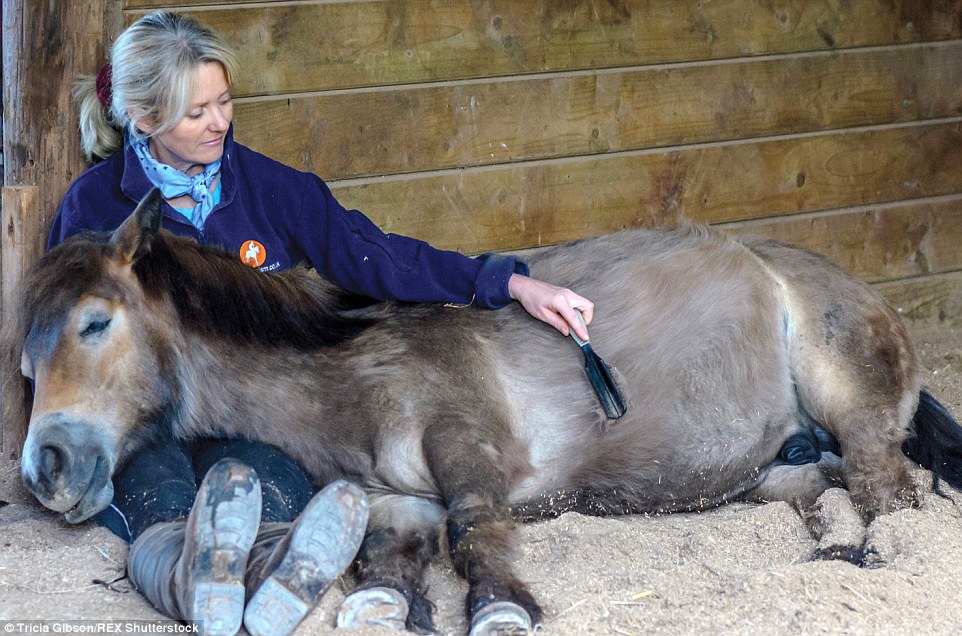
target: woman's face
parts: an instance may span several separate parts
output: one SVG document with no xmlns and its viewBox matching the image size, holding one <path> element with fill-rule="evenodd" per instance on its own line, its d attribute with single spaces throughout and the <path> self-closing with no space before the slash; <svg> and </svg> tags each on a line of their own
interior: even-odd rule
<svg viewBox="0 0 962 636">
<path fill-rule="evenodd" d="M 202 171 L 205 165 L 220 159 L 223 153 L 226 133 L 232 120 L 233 108 L 225 71 L 220 64 L 212 62 L 199 65 L 193 73 L 191 97 L 187 113 L 171 130 L 150 137 L 148 143 L 151 154 L 160 162 L 171 166 L 191 176 Z M 151 131 L 140 126 L 149 135 Z"/>
</svg>

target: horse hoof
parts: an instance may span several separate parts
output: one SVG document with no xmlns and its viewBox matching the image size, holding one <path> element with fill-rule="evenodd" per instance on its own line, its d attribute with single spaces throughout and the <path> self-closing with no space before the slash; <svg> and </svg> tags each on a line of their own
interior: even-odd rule
<svg viewBox="0 0 962 636">
<path fill-rule="evenodd" d="M 865 567 L 867 564 L 866 553 L 864 549 L 858 546 L 832 545 L 825 547 L 821 547 L 816 550 L 813 555 L 813 561 L 839 561 L 846 562 L 859 567 Z"/>
<path fill-rule="evenodd" d="M 336 622 L 336 626 L 340 628 L 345 627 L 349 628 L 369 626 L 379 626 L 391 628 L 400 631 L 405 630 L 409 608 L 406 600 L 400 592 L 392 588 L 386 587 L 373 587 L 352 593 L 346 597 L 339 607 Z"/>
<path fill-rule="evenodd" d="M 533 628 L 531 618 L 523 608 L 514 603 L 503 601 L 489 604 L 485 606 L 474 615 L 469 636 L 494 636 L 504 634 L 519 634 L 532 632 Z"/>
</svg>

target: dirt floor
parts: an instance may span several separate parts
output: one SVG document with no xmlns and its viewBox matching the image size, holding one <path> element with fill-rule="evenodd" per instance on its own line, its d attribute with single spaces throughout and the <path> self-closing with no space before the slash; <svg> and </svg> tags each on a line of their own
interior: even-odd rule
<svg viewBox="0 0 962 636">
<path fill-rule="evenodd" d="M 955 502 L 929 494 L 921 509 L 906 510 L 877 519 L 868 529 L 868 546 L 876 552 L 877 567 L 863 569 L 847 563 L 810 560 L 817 545 L 798 516 L 788 504 L 738 504 L 703 513 L 602 519 L 569 514 L 558 519 L 521 528 L 516 565 L 547 612 L 541 631 L 546 634 L 945 634 L 962 632 L 962 533 L 961 494 L 948 489 Z M 0 630 L 11 620 L 150 619 L 162 618 L 122 578 L 127 546 L 104 529 L 93 525 L 70 526 L 32 501 L 20 486 L 18 465 L 10 461 L 0 465 L 0 499 L 10 503 L 0 509 Z M 929 389 L 958 416 L 962 414 L 962 330 L 912 326 Z M 430 598 L 436 605 L 437 624 L 441 633 L 465 633 L 461 600 L 466 589 L 439 557 L 429 572 Z M 333 613 L 344 589 L 336 585 L 298 631 L 303 635 L 332 632 Z M 917 477 L 930 485 L 929 474 L 920 470 Z"/>
</svg>

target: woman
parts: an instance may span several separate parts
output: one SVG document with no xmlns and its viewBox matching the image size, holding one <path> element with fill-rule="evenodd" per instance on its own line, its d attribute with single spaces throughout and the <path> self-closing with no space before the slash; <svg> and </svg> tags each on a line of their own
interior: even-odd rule
<svg viewBox="0 0 962 636">
<path fill-rule="evenodd" d="M 114 230 L 152 187 L 159 187 L 165 199 L 163 226 L 170 231 L 224 247 L 253 266 L 272 271 L 307 262 L 322 275 L 353 292 L 376 299 L 471 304 L 496 309 L 517 299 L 529 313 L 567 335 L 569 328 L 585 339 L 587 335 L 574 308 L 590 323 L 593 303 L 575 293 L 527 277 L 527 264 L 515 257 L 488 255 L 474 259 L 399 235 L 386 235 L 361 213 L 341 207 L 321 178 L 280 164 L 232 141 L 230 87 L 237 70 L 234 56 L 219 38 L 184 15 L 158 12 L 138 20 L 115 41 L 106 71 L 80 85 L 82 140 L 87 157 L 108 157 L 78 178 L 65 197 L 51 227 L 49 248 L 83 230 Z M 258 535 L 251 562 L 269 564 L 248 575 L 248 600 L 244 623 L 252 633 L 289 633 L 357 550 L 366 513 L 364 496 L 342 481 L 316 496 L 296 523 L 289 523 L 313 494 L 308 477 L 289 457 L 270 447 L 244 440 L 206 440 L 181 445 L 168 438 L 139 454 L 115 478 L 115 501 L 100 519 L 134 544 L 127 564 L 131 579 L 156 606 L 179 619 L 206 620 L 207 631 L 236 632 L 243 603 L 216 591 L 243 584 L 243 565 L 233 568 L 231 576 L 204 570 L 197 552 L 225 549 L 242 561 L 260 521 L 285 522 L 270 538 Z M 293 577 L 274 573 L 273 562 L 294 569 L 300 562 L 290 548 L 307 524 L 320 524 L 323 547 L 312 549 L 316 562 L 304 564 L 303 571 L 324 570 L 320 578 L 291 591 Z M 215 545 L 217 505 L 230 510 L 234 524 L 246 529 L 233 545 Z M 280 626 L 260 614 L 266 604 L 288 602 L 290 618 Z M 257 504 L 254 471 L 261 481 L 263 515 Z M 197 497 L 196 476 L 207 474 Z M 239 461 L 216 463 L 227 456 Z"/>
</svg>

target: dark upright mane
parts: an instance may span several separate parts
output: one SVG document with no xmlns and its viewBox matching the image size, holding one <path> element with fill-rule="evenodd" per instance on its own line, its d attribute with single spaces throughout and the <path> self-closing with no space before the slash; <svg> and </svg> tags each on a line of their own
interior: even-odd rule
<svg viewBox="0 0 962 636">
<path fill-rule="evenodd" d="M 332 345 L 351 339 L 370 324 L 369 320 L 348 317 L 343 312 L 371 303 L 370 299 L 350 293 L 303 268 L 268 274 L 254 270 L 220 248 L 199 244 L 192 240 L 161 231 L 152 244 L 151 250 L 135 263 L 134 269 L 147 295 L 166 294 L 171 298 L 186 329 L 229 340 L 238 344 L 285 345 L 305 350 Z"/>
<path fill-rule="evenodd" d="M 370 299 L 349 293 L 303 268 L 268 275 L 252 269 L 220 248 L 199 245 L 196 241 L 162 231 L 153 239 L 150 251 L 135 261 L 134 270 L 148 297 L 170 296 L 185 329 L 244 345 L 289 346 L 302 350 L 310 350 L 339 343 L 352 338 L 370 324 L 370 319 L 346 316 L 344 312 L 371 303 Z M 10 339 L 21 344 L 30 332 L 37 338 L 56 330 L 69 308 L 84 294 L 92 293 L 111 298 L 120 295 L 119 287 L 112 282 L 105 266 L 110 258 L 109 234 L 88 232 L 72 237 L 43 256 L 26 280 L 20 300 L 17 325 L 11 325 Z"/>
</svg>

